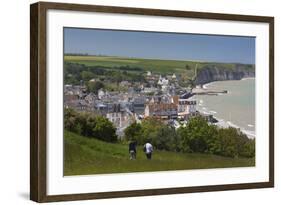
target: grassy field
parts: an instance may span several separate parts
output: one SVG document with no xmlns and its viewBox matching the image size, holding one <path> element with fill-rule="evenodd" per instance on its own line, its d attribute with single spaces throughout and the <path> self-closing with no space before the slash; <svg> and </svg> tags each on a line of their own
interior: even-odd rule
<svg viewBox="0 0 281 205">
<path fill-rule="evenodd" d="M 181 60 L 173 60 L 153 59 L 131 58 L 122 57 L 104 56 L 68 56 L 64 56 L 64 61 L 67 62 L 83 64 L 87 66 L 103 66 L 111 68 L 113 67 L 124 66 L 137 67 L 141 68 L 145 71 L 152 71 L 153 73 L 166 74 L 171 74 L 176 73 L 181 74 L 185 74 L 188 76 L 194 76 L 195 66 L 199 70 L 207 65 L 214 65 L 219 68 L 231 70 L 235 69 L 236 65 L 235 63 L 223 63 L 209 62 L 205 62 L 186 60 L 187 61 Z M 245 70 L 254 70 L 255 67 L 248 65 L 243 66 Z M 188 65 L 189 69 L 186 69 L 186 65 Z"/>
<path fill-rule="evenodd" d="M 241 158 L 237 159 L 205 154 L 190 154 L 178 153 L 163 151 L 155 151 L 153 154 L 153 159 L 150 161 L 146 159 L 141 147 L 138 148 L 137 155 L 137 160 L 129 160 L 128 149 L 127 145 L 106 143 L 95 139 L 91 139 L 66 131 L 65 130 L 64 141 L 64 175 L 68 176 L 71 175 L 85 175 L 94 174 L 117 173 L 151 171 L 182 170 L 191 169 L 214 168 L 237 167 L 255 166 L 255 159 Z"/>
<path fill-rule="evenodd" d="M 65 56 L 64 60 L 68 62 L 84 64 L 88 66 L 98 66 L 96 65 L 103 66 L 113 67 L 116 66 L 123 66 L 140 67 L 144 69 L 146 71 L 151 71 L 165 73 L 182 72 L 187 64 L 192 68 L 196 67 L 195 66 L 196 62 L 188 61 L 167 60 L 151 59 L 126 58 L 115 57 L 93 56 Z"/>
</svg>

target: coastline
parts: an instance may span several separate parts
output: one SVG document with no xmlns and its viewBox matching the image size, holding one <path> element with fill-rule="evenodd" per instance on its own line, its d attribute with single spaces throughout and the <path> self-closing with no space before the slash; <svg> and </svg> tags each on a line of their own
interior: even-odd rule
<svg viewBox="0 0 281 205">
<path fill-rule="evenodd" d="M 255 77 L 246 77 L 244 78 L 240 79 L 242 80 L 255 79 Z"/>
<path fill-rule="evenodd" d="M 202 84 L 202 88 L 205 89 L 207 89 L 208 86 L 215 82 L 224 82 L 222 81 L 213 81 L 208 83 Z M 250 79 L 255 79 L 255 77 L 245 77 L 240 79 L 241 81 L 244 80 L 250 80 L 248 79 L 252 80 Z M 231 80 L 224 80 L 227 81 L 233 81 Z M 234 81 L 238 81 L 240 80 L 236 80 Z"/>
<path fill-rule="evenodd" d="M 256 137 L 256 135 L 255 131 L 249 130 L 248 131 L 246 127 L 254 127 L 254 125 L 250 124 L 248 124 L 242 127 L 243 126 L 239 126 L 232 122 L 222 118 L 222 117 L 216 115 L 218 114 L 216 110 L 213 110 L 208 107 L 209 106 L 205 104 L 203 105 L 204 102 L 205 101 L 196 99 L 198 101 L 198 105 L 203 108 L 202 109 L 198 109 L 198 106 L 197 108 L 199 112 L 206 114 L 211 114 L 218 122 L 213 124 L 221 128 L 224 128 L 233 127 L 238 129 L 245 134 L 250 138 L 252 139 Z M 202 90 L 208 91 L 208 87 L 215 82 L 222 82 L 220 81 L 214 81 L 202 85 Z M 243 80 L 256 79 L 253 77 L 249 77 L 245 78 L 240 79 Z M 196 98 L 196 95 L 192 97 L 194 97 Z M 226 92 L 229 93 L 229 91 Z"/>
<path fill-rule="evenodd" d="M 239 130 L 248 136 L 248 138 L 250 138 L 252 139 L 256 137 L 256 133 L 255 135 L 254 131 L 247 130 L 241 127 L 240 127 L 232 122 L 223 120 L 224 119 L 220 119 L 216 117 L 214 118 L 219 121 L 217 123 L 213 123 L 216 125 L 221 128 L 225 128 L 232 127 L 239 129 L 241 129 Z"/>
</svg>

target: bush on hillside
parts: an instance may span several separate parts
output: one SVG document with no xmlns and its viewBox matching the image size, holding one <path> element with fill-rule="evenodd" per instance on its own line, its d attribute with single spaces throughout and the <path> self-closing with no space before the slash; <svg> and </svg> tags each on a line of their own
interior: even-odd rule
<svg viewBox="0 0 281 205">
<path fill-rule="evenodd" d="M 165 124 L 160 120 L 159 120 L 152 118 L 148 118 L 144 120 L 143 119 L 142 123 L 136 123 L 136 122 L 127 127 L 124 132 L 125 134 L 125 139 L 128 140 L 133 140 L 137 141 L 137 143 L 141 145 L 146 143 L 146 142 L 150 141 L 156 149 L 162 150 L 173 151 L 180 151 L 179 146 L 180 142 L 179 137 L 176 133 L 175 129 Z"/>
<path fill-rule="evenodd" d="M 255 140 L 250 139 L 238 129 L 232 127 L 226 128 L 219 128 L 213 125 L 209 125 L 203 118 L 199 117 L 195 117 L 190 120 L 186 127 L 182 127 L 178 129 L 177 133 L 181 136 L 182 142 L 182 152 L 195 152 L 216 154 L 218 155 L 230 157 L 255 157 Z"/>
<path fill-rule="evenodd" d="M 71 109 L 65 109 L 64 112 L 64 125 L 65 129 L 70 131 L 87 137 L 91 137 L 99 139 L 104 141 L 111 142 L 116 142 L 117 140 L 116 129 L 114 126 L 108 119 L 101 116 L 95 116 L 92 114 L 84 112 L 76 112 L 75 110 Z"/>
</svg>

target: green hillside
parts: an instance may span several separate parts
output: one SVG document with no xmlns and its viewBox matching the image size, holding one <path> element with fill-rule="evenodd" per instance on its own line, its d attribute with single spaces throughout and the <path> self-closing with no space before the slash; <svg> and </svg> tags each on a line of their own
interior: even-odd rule
<svg viewBox="0 0 281 205">
<path fill-rule="evenodd" d="M 163 73 L 181 73 L 184 71 L 188 71 L 185 66 L 188 65 L 190 69 L 190 74 L 194 74 L 194 69 L 197 63 L 198 69 L 200 69 L 204 66 L 209 65 L 217 65 L 218 67 L 222 67 L 226 69 L 234 69 L 236 65 L 235 63 L 226 63 L 204 62 L 195 61 L 173 60 L 153 59 L 131 58 L 116 57 L 108 56 L 65 56 L 64 59 L 67 63 L 68 62 L 83 64 L 87 66 L 97 66 L 114 67 L 123 66 L 140 67 L 147 71 L 151 71 Z M 245 65 L 245 69 L 254 70 L 254 67 L 251 65 Z"/>
<path fill-rule="evenodd" d="M 95 56 L 65 56 L 65 61 L 68 62 L 83 64 L 87 66 L 104 66 L 108 67 L 121 66 L 125 66 L 140 67 L 144 69 L 144 71 L 152 71 L 156 72 L 165 73 L 182 72 L 186 65 L 188 64 L 191 68 L 195 67 L 196 62 L 188 61 L 168 60 L 150 59 L 128 58 L 115 57 Z"/>
<path fill-rule="evenodd" d="M 190 169 L 214 168 L 233 167 L 240 167 L 255 166 L 255 159 L 239 158 L 230 158 L 213 155 L 201 154 L 188 154 L 163 151 L 154 151 L 153 158 L 151 161 L 147 160 L 140 146 L 138 147 L 137 160 L 129 160 L 127 145 L 108 143 L 95 139 L 88 138 L 66 131 L 65 130 L 64 139 L 64 175 L 84 175 L 91 174 L 114 173 L 149 171 L 181 170 Z"/>
</svg>

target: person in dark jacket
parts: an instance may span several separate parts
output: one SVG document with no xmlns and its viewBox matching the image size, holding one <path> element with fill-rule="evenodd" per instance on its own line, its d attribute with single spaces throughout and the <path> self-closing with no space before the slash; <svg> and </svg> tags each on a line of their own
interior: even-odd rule
<svg viewBox="0 0 281 205">
<path fill-rule="evenodd" d="M 129 144 L 129 148 L 130 160 L 132 160 L 136 159 L 136 152 L 137 154 L 136 147 L 136 141 L 131 141 Z"/>
</svg>

